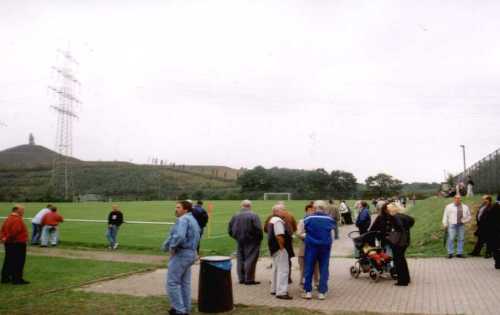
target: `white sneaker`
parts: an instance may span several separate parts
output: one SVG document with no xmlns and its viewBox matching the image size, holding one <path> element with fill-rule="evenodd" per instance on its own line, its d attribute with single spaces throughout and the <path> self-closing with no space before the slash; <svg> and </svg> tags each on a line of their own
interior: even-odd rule
<svg viewBox="0 0 500 315">
<path fill-rule="evenodd" d="M 310 292 L 306 292 L 302 294 L 302 298 L 305 299 L 309 300 L 312 299 L 312 293 Z"/>
<path fill-rule="evenodd" d="M 326 296 L 325 294 L 321 293 L 318 294 L 318 299 L 321 300 L 325 300 Z"/>
<path fill-rule="evenodd" d="M 113 249 L 117 249 L 119 244 L 120 243 L 115 243 L 113 247 Z"/>
</svg>

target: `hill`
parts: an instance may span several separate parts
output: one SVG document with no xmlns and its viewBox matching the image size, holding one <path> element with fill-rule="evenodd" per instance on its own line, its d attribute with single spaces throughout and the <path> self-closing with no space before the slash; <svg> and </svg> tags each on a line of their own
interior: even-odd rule
<svg viewBox="0 0 500 315">
<path fill-rule="evenodd" d="M 200 198 L 228 198 L 235 194 L 239 189 L 234 179 L 237 175 L 237 170 L 215 166 L 182 166 L 139 165 L 126 162 L 106 162 L 84 161 L 69 157 L 72 173 L 74 192 L 76 196 L 81 195 L 95 194 L 106 198 L 135 200 L 168 199 L 175 199 L 179 197 Z M 60 197 L 54 195 L 54 190 L 51 182 L 53 161 L 61 155 L 42 146 L 31 144 L 18 146 L 0 152 L 0 200 L 34 201 L 39 200 L 56 200 Z M 225 174 L 219 170 L 225 170 Z"/>
<path fill-rule="evenodd" d="M 31 144 L 27 145 L 22 145 L 7 149 L 3 151 L 0 151 L 0 169 L 33 169 L 47 167 L 51 167 L 54 160 L 62 155 L 42 146 Z M 74 158 L 70 158 L 70 161 L 74 163 L 79 162 L 79 160 Z"/>
</svg>

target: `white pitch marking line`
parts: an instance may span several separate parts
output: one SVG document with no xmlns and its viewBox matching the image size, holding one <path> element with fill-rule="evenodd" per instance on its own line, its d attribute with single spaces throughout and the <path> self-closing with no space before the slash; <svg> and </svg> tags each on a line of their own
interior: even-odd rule
<svg viewBox="0 0 500 315">
<path fill-rule="evenodd" d="M 124 223 L 133 224 L 148 224 L 167 225 L 173 225 L 176 223 L 172 222 L 168 222 L 150 221 L 124 221 Z M 71 222 L 85 222 L 102 223 L 106 223 L 109 221 L 105 220 L 101 220 L 83 219 L 64 219 L 64 221 Z M 31 220 L 32 218 L 27 217 L 23 219 L 26 220 Z M 4 219 L 8 217 L 0 217 L 0 219 Z"/>
</svg>

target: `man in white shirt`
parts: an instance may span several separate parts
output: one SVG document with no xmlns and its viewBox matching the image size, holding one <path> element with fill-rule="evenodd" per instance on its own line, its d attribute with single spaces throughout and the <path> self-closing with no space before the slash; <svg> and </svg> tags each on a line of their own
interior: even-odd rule
<svg viewBox="0 0 500 315">
<path fill-rule="evenodd" d="M 273 261 L 273 266 L 272 264 L 273 271 L 271 283 L 271 293 L 279 299 L 289 300 L 293 298 L 288 293 L 288 284 L 289 264 L 288 260 L 289 256 L 289 251 L 293 249 L 292 238 L 285 226 L 286 224 L 282 217 L 280 215 L 283 209 L 282 205 L 277 204 L 273 208 L 273 215 L 266 227 L 266 231 L 268 235 L 268 245 Z"/>
<path fill-rule="evenodd" d="M 465 258 L 463 255 L 463 249 L 465 233 L 465 224 L 471 220 L 471 213 L 468 206 L 461 202 L 461 197 L 458 193 L 454 198 L 454 202 L 449 204 L 445 207 L 442 221 L 443 227 L 448 229 L 447 249 L 448 253 L 448 258 L 452 258 L 454 254 L 454 244 L 456 238 L 457 240 L 457 250 L 456 257 L 461 258 Z"/>
<path fill-rule="evenodd" d="M 40 244 L 40 241 L 42 229 L 42 220 L 43 218 L 47 213 L 51 211 L 52 205 L 48 203 L 47 207 L 39 211 L 32 219 L 32 234 L 31 245 L 36 245 Z"/>
</svg>

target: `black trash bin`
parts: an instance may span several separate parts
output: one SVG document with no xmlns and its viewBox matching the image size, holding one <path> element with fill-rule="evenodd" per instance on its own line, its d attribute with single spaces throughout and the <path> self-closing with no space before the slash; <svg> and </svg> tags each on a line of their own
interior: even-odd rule
<svg viewBox="0 0 500 315">
<path fill-rule="evenodd" d="M 234 308 L 232 287 L 231 270 L 231 258 L 224 256 L 207 256 L 201 258 L 199 279 L 198 302 L 198 308 L 200 312 L 209 313 L 227 312 Z"/>
</svg>

